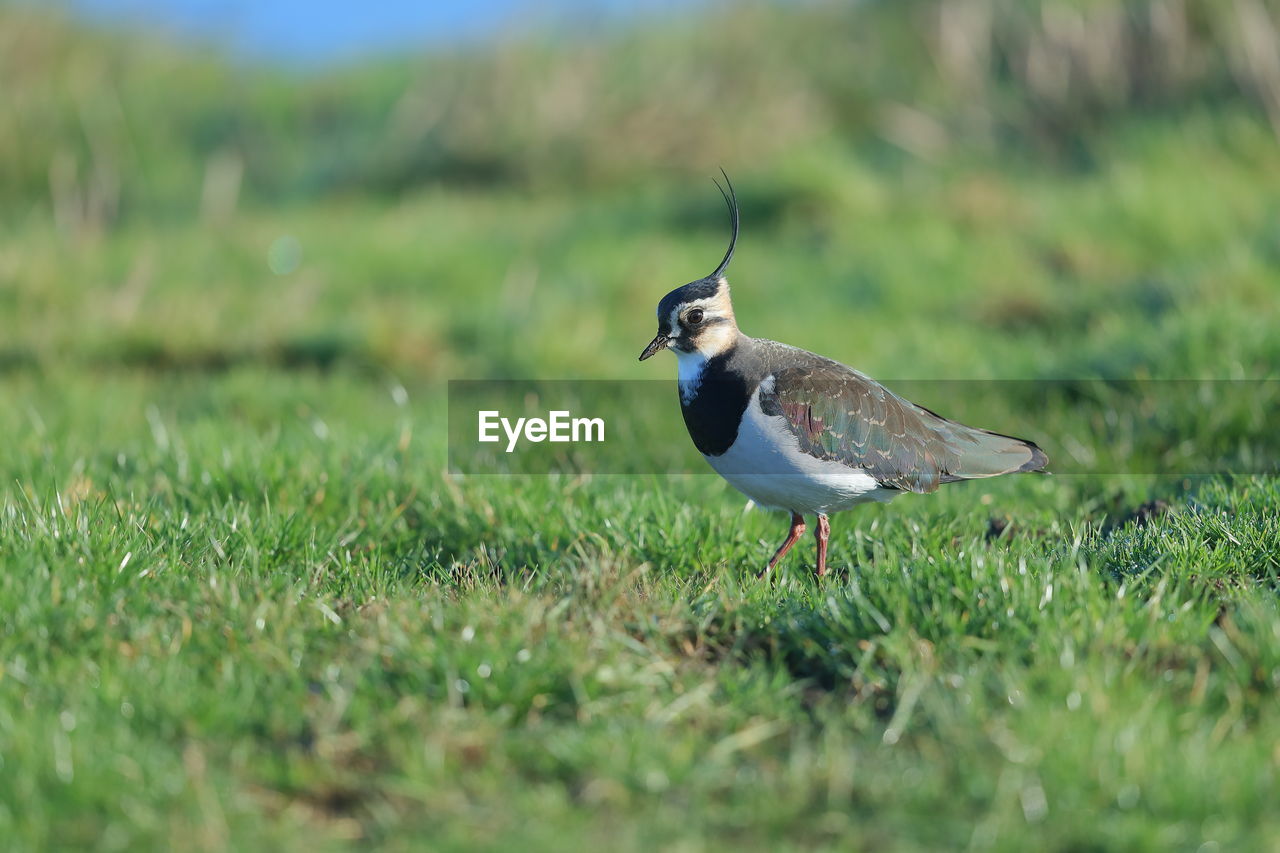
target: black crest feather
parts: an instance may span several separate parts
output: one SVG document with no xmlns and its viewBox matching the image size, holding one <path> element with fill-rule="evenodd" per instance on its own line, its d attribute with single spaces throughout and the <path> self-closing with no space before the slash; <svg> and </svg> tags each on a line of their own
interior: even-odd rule
<svg viewBox="0 0 1280 853">
<path fill-rule="evenodd" d="M 720 264 L 708 278 L 713 280 L 719 278 L 728 267 L 734 252 L 739 232 L 740 224 L 739 208 L 733 186 L 727 174 L 722 167 L 721 172 L 727 186 L 728 190 L 721 186 L 718 181 L 713 180 L 725 200 L 730 212 L 732 227 L 731 239 L 727 250 Z"/>
</svg>

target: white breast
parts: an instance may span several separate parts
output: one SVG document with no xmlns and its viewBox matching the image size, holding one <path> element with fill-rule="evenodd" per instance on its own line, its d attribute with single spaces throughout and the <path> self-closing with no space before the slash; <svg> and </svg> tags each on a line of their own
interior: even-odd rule
<svg viewBox="0 0 1280 853">
<path fill-rule="evenodd" d="M 865 471 L 837 462 L 817 459 L 800 450 L 798 439 L 788 428 L 783 417 L 765 415 L 760 406 L 758 389 L 749 401 L 734 444 L 721 456 L 706 456 L 710 465 L 732 485 L 763 507 L 787 510 L 804 514 L 831 513 L 870 501 L 888 501 L 898 494 L 897 490 L 880 488 L 873 477 Z M 771 377 L 765 380 L 766 387 L 772 381 Z"/>
</svg>

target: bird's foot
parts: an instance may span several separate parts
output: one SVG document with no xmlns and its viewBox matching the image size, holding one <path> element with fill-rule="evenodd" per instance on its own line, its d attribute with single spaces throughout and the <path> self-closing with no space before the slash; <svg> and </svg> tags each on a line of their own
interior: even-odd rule
<svg viewBox="0 0 1280 853">
<path fill-rule="evenodd" d="M 757 574 L 757 578 L 763 578 L 770 575 L 772 570 L 791 548 L 800 537 L 805 533 L 806 527 L 803 517 L 797 513 L 793 513 L 787 538 L 777 550 L 764 570 Z"/>
</svg>

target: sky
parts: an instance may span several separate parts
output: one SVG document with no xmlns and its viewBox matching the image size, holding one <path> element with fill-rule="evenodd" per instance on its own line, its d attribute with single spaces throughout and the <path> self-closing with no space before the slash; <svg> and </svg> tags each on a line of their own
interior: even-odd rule
<svg viewBox="0 0 1280 853">
<path fill-rule="evenodd" d="M 221 44 L 241 55 L 307 64 L 322 64 L 374 53 L 429 44 L 446 44 L 475 39 L 521 26 L 559 24 L 584 25 L 637 13 L 672 12 L 695 5 L 698 0 L 459 0 L 363 0 L 359 2 L 334 2 L 330 0 L 67 0 L 71 8 L 93 19 L 124 23 L 144 22 L 164 30 Z"/>
</svg>

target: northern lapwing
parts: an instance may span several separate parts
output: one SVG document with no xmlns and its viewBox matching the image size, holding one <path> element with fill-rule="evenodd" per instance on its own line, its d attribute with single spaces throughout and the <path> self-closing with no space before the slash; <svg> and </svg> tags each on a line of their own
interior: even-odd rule
<svg viewBox="0 0 1280 853">
<path fill-rule="evenodd" d="M 727 191 L 716 182 L 731 212 L 732 237 L 720 265 L 709 275 L 671 291 L 658 303 L 658 333 L 638 358 L 642 361 L 667 348 L 677 355 L 679 396 L 685 424 L 694 443 L 713 469 L 760 507 L 788 511 L 792 517 L 788 534 L 761 574 L 768 574 L 806 530 L 804 515 L 816 515 L 817 575 L 825 575 L 830 514 L 870 501 L 886 502 L 905 492 L 930 493 L 944 483 L 1045 469 L 1046 454 L 1030 441 L 963 425 L 910 402 L 845 364 L 791 346 L 742 334 L 736 322 L 725 273 L 735 250 L 740 220 L 736 196 L 726 174 Z"/>
</svg>

